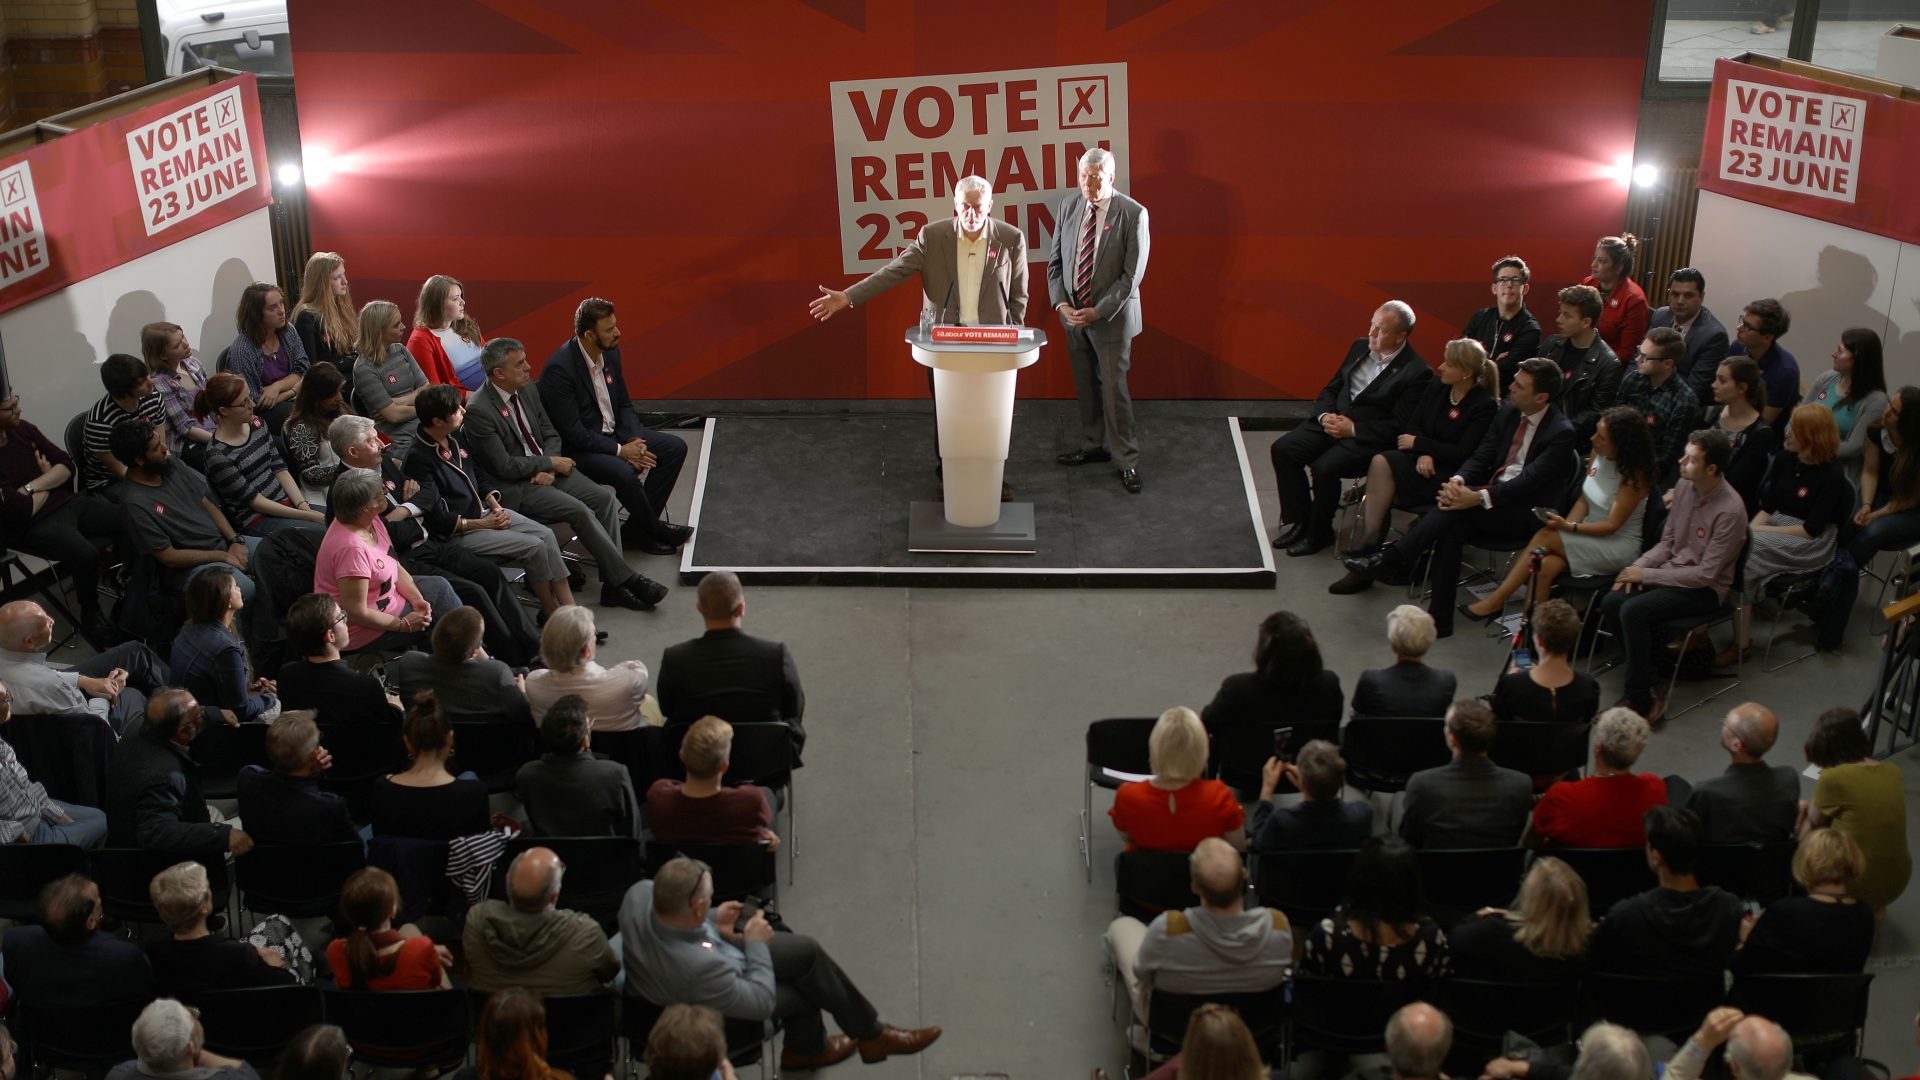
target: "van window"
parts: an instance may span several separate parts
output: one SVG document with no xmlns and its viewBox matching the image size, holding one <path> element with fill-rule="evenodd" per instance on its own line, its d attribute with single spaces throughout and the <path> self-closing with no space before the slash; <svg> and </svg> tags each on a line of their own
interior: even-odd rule
<svg viewBox="0 0 1920 1080">
<path fill-rule="evenodd" d="M 202 37 L 188 40 L 181 46 L 181 72 L 214 66 L 257 73 L 291 75 L 293 71 L 289 32 L 281 30 L 276 33 L 258 34 L 258 48 L 251 47 L 242 37 Z"/>
</svg>

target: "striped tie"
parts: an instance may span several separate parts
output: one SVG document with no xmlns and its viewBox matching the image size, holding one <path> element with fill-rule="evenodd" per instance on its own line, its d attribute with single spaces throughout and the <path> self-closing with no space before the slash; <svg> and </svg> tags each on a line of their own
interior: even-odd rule
<svg viewBox="0 0 1920 1080">
<path fill-rule="evenodd" d="M 1082 307 L 1088 304 L 1094 259 L 1098 206 L 1090 201 L 1086 206 L 1084 226 L 1080 236 L 1077 256 L 1074 292 Z"/>
</svg>

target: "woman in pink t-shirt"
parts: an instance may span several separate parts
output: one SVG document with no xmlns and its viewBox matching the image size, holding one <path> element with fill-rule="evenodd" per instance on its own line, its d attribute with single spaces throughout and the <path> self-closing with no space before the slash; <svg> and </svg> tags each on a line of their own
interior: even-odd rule
<svg viewBox="0 0 1920 1080">
<path fill-rule="evenodd" d="M 407 648 L 423 639 L 435 611 L 445 611 L 462 605 L 445 579 L 433 576 L 412 577 L 393 553 L 386 526 L 379 512 L 385 501 L 385 486 L 378 473 L 368 470 L 346 470 L 335 481 L 331 491 L 335 516 L 320 546 L 314 572 L 314 590 L 334 598 L 350 625 L 345 653 L 372 648 L 395 650 Z"/>
</svg>

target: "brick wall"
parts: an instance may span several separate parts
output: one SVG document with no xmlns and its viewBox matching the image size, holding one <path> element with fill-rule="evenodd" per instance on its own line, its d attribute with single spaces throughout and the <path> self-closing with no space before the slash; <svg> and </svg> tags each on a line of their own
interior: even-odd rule
<svg viewBox="0 0 1920 1080">
<path fill-rule="evenodd" d="M 146 82 L 135 0 L 6 0 L 0 19 L 0 130 L 6 130 L 140 86 Z"/>
</svg>

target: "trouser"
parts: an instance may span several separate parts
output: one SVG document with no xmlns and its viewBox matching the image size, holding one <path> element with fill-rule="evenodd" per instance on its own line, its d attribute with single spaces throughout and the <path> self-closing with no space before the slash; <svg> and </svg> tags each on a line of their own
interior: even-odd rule
<svg viewBox="0 0 1920 1080">
<path fill-rule="evenodd" d="M 244 530 L 245 535 L 263 538 L 274 533 L 290 529 L 305 527 L 324 531 L 325 525 L 298 518 L 268 516 L 264 514 Z M 317 504 L 310 504 L 315 509 L 324 512 L 324 506 Z"/>
<path fill-rule="evenodd" d="M 233 575 L 242 595 L 243 607 L 239 617 L 244 621 L 247 617 L 246 606 L 251 604 L 256 590 L 256 586 L 249 573 L 235 569 L 223 560 L 195 565 L 189 570 L 181 581 L 181 594 L 184 595 L 187 585 L 200 574 L 219 568 L 224 568 Z M 261 543 L 262 537 L 244 534 L 237 536 L 248 548 L 248 564 L 250 570 L 253 566 L 252 557 Z"/>
<path fill-rule="evenodd" d="M 1096 337 L 1085 328 L 1063 326 L 1069 350 L 1082 430 L 1081 450 L 1108 449 L 1120 470 L 1137 469 L 1139 456 L 1132 402 L 1127 380 L 1130 367 L 1131 337 L 1108 338 Z"/>
<path fill-rule="evenodd" d="M 1857 532 L 1848 547 L 1857 566 L 1864 570 L 1879 551 L 1904 549 L 1920 542 L 1920 507 L 1888 514 L 1873 521 Z"/>
<path fill-rule="evenodd" d="M 101 810 L 50 799 L 49 804 L 64 812 L 72 820 L 65 824 L 54 824 L 42 819 L 36 822 L 31 833 L 31 844 L 69 844 L 89 850 L 99 847 L 107 835 L 108 827 L 105 813 Z"/>
<path fill-rule="evenodd" d="M 1366 475 L 1376 448 L 1364 447 L 1355 439 L 1335 439 L 1311 422 L 1276 439 L 1270 450 L 1278 490 L 1282 523 L 1305 524 L 1307 538 L 1315 540 L 1331 539 L 1342 479 Z"/>
<path fill-rule="evenodd" d="M 126 684 L 109 709 L 111 724 L 122 738 L 138 732 L 144 721 L 148 695 L 169 683 L 171 675 L 167 664 L 146 643 L 135 641 L 117 645 L 73 666 L 72 671 L 91 678 L 104 677 L 117 668 L 126 671 Z"/>
<path fill-rule="evenodd" d="M 118 540 L 122 533 L 120 511 L 114 504 L 103 499 L 82 495 L 32 519 L 27 528 L 10 543 L 13 549 L 50 560 L 61 570 L 71 575 L 82 618 L 100 611 L 98 589 L 98 563 L 100 554 Z"/>
<path fill-rule="evenodd" d="M 1517 505 L 1433 511 L 1421 515 L 1395 547 L 1409 569 L 1416 565 L 1422 552 L 1431 551 L 1428 579 L 1432 590 L 1428 608 L 1440 633 L 1450 633 L 1453 625 L 1458 581 L 1465 547 L 1475 540 L 1526 541 L 1539 529 L 1530 507 Z"/>
<path fill-rule="evenodd" d="M 597 563 L 603 585 L 624 583 L 636 575 L 627 563 L 620 543 L 619 504 L 611 490 L 585 476 L 577 468 L 565 476 L 556 476 L 553 485 L 516 484 L 506 493 L 512 508 L 541 523 L 562 522 L 569 526 Z"/>
<path fill-rule="evenodd" d="M 657 459 L 656 463 L 648 472 L 644 482 L 630 463 L 614 454 L 586 453 L 575 455 L 576 469 L 594 482 L 611 487 L 620 503 L 629 511 L 628 527 L 638 532 L 658 537 L 661 529 L 660 517 L 674 488 L 686 457 L 686 442 L 677 436 L 644 428 L 637 433 Z"/>
<path fill-rule="evenodd" d="M 446 580 L 463 605 L 477 609 L 484 619 L 483 642 L 488 653 L 515 668 L 527 665 L 537 656 L 539 632 L 520 604 L 515 588 L 492 562 L 451 542 L 423 541 L 400 560 L 413 576 L 436 576 Z"/>
<path fill-rule="evenodd" d="M 413 578 L 414 584 L 436 618 L 460 606 L 461 602 L 447 581 L 440 577 L 428 575 Z M 424 644 L 432 631 L 428 629 L 417 631 L 388 631 L 352 652 L 371 651 L 397 652 L 411 649 Z M 401 608 L 391 614 L 403 616 L 412 610 L 413 604 L 404 601 Z"/>
<path fill-rule="evenodd" d="M 1654 680 L 1654 631 L 1657 624 L 1674 618 L 1708 614 L 1718 609 L 1721 600 L 1712 588 L 1641 587 L 1630 593 L 1620 590 L 1610 591 L 1601 603 L 1602 619 L 1616 628 L 1626 660 L 1625 688 L 1627 697 L 1635 709 L 1643 713 L 1651 705 Z"/>
<path fill-rule="evenodd" d="M 498 530 L 474 528 L 454 538 L 454 542 L 468 550 L 502 565 L 517 566 L 525 570 L 530 583 L 563 580 L 569 576 L 559 551 L 558 543 L 551 530 L 521 513 L 508 510 L 510 521 L 507 527 Z"/>
<path fill-rule="evenodd" d="M 1148 929 L 1147 924 L 1131 916 L 1119 916 L 1111 922 L 1106 935 L 1107 945 L 1132 1006 L 1135 1019 L 1144 1024 L 1148 1018 L 1147 1007 L 1148 999 L 1136 971 L 1137 956 Z"/>
<path fill-rule="evenodd" d="M 877 1037 L 883 1028 L 877 1013 L 818 942 L 804 935 L 776 932 L 769 946 L 776 985 L 775 1017 L 785 1022 L 785 1044 L 799 1055 L 814 1055 L 826 1050 L 827 1033 L 820 1011 L 831 1013 L 843 1033 L 857 1040 Z"/>
</svg>

